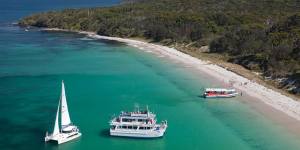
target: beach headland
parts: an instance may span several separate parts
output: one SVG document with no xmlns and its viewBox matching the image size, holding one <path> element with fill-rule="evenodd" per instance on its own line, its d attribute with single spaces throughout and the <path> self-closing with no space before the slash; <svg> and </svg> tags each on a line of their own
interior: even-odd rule
<svg viewBox="0 0 300 150">
<path fill-rule="evenodd" d="M 191 56 L 173 48 L 156 44 L 150 43 L 143 41 L 123 38 L 115 37 L 111 37 L 98 35 L 93 32 L 81 31 L 77 31 L 67 30 L 55 28 L 46 28 L 42 31 L 53 31 L 72 32 L 82 34 L 94 39 L 111 40 L 125 43 L 129 45 L 145 51 L 149 51 L 161 57 L 165 57 L 169 59 L 174 60 L 188 66 L 192 69 L 202 74 L 205 74 L 215 79 L 220 82 L 231 85 L 239 91 L 242 92 L 243 96 L 248 97 L 245 102 L 250 104 L 261 113 L 265 114 L 275 121 L 283 124 L 287 123 L 288 126 L 292 132 L 296 131 L 300 132 L 300 102 L 296 99 L 287 96 L 279 92 L 269 88 L 260 84 L 255 81 L 248 79 L 238 74 L 224 68 L 209 61 L 202 60 Z"/>
</svg>

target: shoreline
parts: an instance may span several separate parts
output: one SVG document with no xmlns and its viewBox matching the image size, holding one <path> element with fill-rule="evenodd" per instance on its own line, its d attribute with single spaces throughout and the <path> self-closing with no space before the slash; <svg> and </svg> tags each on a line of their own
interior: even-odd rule
<svg viewBox="0 0 300 150">
<path fill-rule="evenodd" d="M 231 84 L 233 88 L 235 88 L 239 91 L 244 93 L 256 100 L 249 99 L 248 101 L 257 101 L 257 99 L 261 102 L 269 106 L 278 111 L 282 112 L 290 117 L 296 119 L 300 124 L 300 102 L 294 99 L 264 86 L 254 81 L 252 81 L 244 77 L 226 69 L 209 61 L 202 60 L 189 55 L 170 47 L 159 45 L 137 40 L 115 37 L 111 37 L 98 35 L 94 32 L 82 31 L 76 31 L 54 28 L 44 28 L 43 31 L 51 31 L 72 32 L 86 35 L 91 38 L 98 39 L 107 40 L 118 41 L 145 51 L 146 52 L 152 52 L 158 55 L 158 57 L 168 57 L 181 63 L 189 66 L 194 70 L 199 72 L 204 73 L 218 80 L 227 84 Z M 257 103 L 253 102 L 251 103 Z"/>
</svg>

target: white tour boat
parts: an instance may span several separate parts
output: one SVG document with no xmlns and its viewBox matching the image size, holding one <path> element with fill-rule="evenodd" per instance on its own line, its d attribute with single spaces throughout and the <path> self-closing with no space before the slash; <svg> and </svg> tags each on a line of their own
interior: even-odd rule
<svg viewBox="0 0 300 150">
<path fill-rule="evenodd" d="M 138 138 L 153 138 L 162 137 L 164 134 L 167 128 L 167 121 L 163 121 L 159 124 L 157 124 L 156 115 L 148 110 L 148 107 L 145 111 L 141 111 L 137 110 L 133 112 L 121 112 L 119 116 L 114 118 L 109 122 L 111 127 L 110 130 L 110 135 L 113 136 L 133 137 Z"/>
<path fill-rule="evenodd" d="M 224 88 L 206 88 L 205 91 L 206 92 L 202 95 L 206 98 L 228 98 L 237 96 L 239 94 L 236 90 L 232 88 L 228 89 Z"/>
<path fill-rule="evenodd" d="M 77 138 L 81 136 L 81 134 L 77 126 L 73 125 L 70 118 L 67 104 L 65 92 L 64 82 L 62 80 L 62 86 L 61 97 L 59 101 L 57 110 L 54 128 L 52 134 L 48 134 L 48 132 L 46 133 L 45 142 L 52 141 L 56 142 L 59 144 L 67 142 Z M 61 120 L 59 124 L 59 116 Z"/>
</svg>

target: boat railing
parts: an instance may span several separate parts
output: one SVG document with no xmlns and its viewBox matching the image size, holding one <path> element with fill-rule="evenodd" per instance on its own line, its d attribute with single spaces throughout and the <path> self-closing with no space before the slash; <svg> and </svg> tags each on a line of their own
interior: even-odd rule
<svg viewBox="0 0 300 150">
<path fill-rule="evenodd" d="M 152 125 L 156 124 L 156 120 L 145 122 L 135 122 L 137 121 L 133 122 L 117 122 L 113 120 L 112 120 L 108 123 L 113 124 L 117 124 L 132 125 Z"/>
<path fill-rule="evenodd" d="M 153 113 L 150 112 L 148 111 L 141 111 L 127 112 L 122 111 L 121 114 L 121 116 L 147 116 Z"/>
</svg>

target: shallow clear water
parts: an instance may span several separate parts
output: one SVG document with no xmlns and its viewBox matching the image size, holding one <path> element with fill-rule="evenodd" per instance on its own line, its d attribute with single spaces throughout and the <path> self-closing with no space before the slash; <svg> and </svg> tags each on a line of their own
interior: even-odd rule
<svg viewBox="0 0 300 150">
<path fill-rule="evenodd" d="M 193 73 L 189 69 L 164 58 L 160 58 L 151 53 L 144 52 L 117 42 L 93 40 L 80 35 L 65 33 L 50 33 L 33 30 L 26 32 L 22 29 L 5 23 L 0 29 L 0 149 L 30 149 L 34 150 L 47 149 L 73 150 L 90 149 L 128 149 L 132 150 L 139 149 L 173 149 L 238 150 L 280 150 L 285 149 L 289 150 L 300 149 L 300 145 L 296 136 L 290 134 L 282 127 L 277 125 L 237 99 L 216 99 L 206 100 L 199 97 L 202 89 L 209 86 L 213 83 L 208 77 Z M 108 122 L 112 115 L 116 115 L 122 110 L 131 110 L 136 103 L 142 106 L 148 105 L 151 110 L 157 113 L 159 120 L 167 119 L 169 124 L 166 134 L 163 138 L 155 139 L 133 139 L 112 137 L 108 136 Z M 44 143 L 43 139 L 46 131 L 52 129 L 60 92 L 61 80 L 65 80 L 67 98 L 72 121 L 79 126 L 83 134 L 80 139 L 58 146 Z"/>
</svg>

